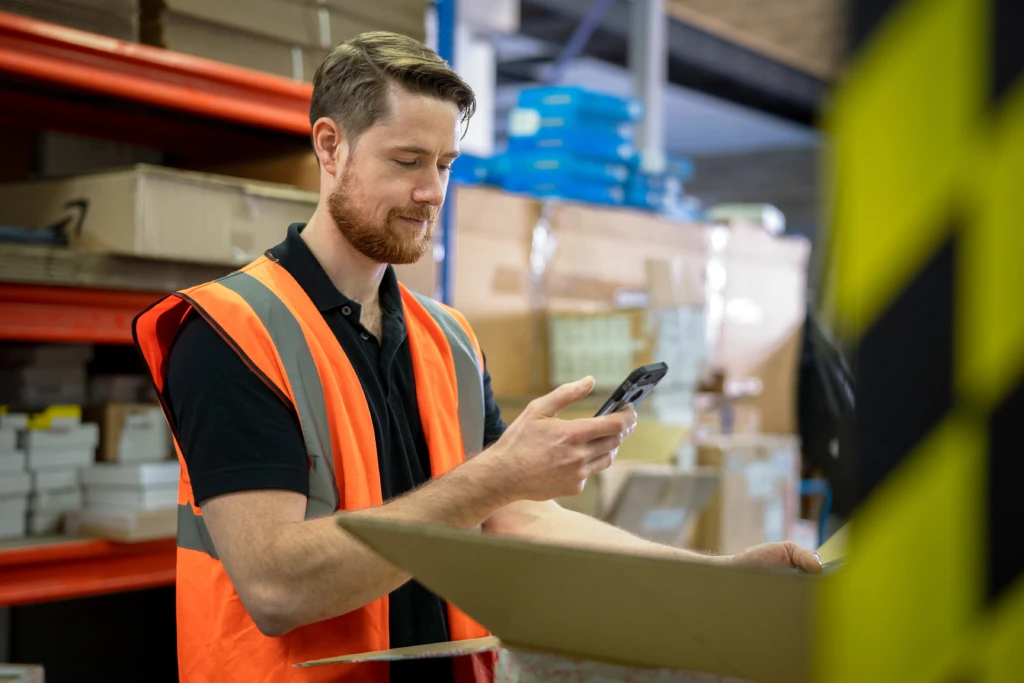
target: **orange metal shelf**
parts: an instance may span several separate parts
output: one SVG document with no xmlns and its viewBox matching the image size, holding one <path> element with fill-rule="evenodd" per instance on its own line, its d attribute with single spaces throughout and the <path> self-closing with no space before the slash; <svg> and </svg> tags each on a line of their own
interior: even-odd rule
<svg viewBox="0 0 1024 683">
<path fill-rule="evenodd" d="M 109 38 L 0 11 L 0 72 L 39 84 L 69 88 L 114 98 L 300 136 L 309 134 L 308 112 L 311 85 L 162 49 Z"/>
<path fill-rule="evenodd" d="M 30 285 L 0 284 L 0 340 L 126 344 L 132 343 L 131 322 L 136 315 L 159 298 L 161 294 Z"/>
<path fill-rule="evenodd" d="M 176 546 L 174 538 L 133 544 L 122 544 L 101 540 L 69 540 L 46 545 L 33 545 L 0 550 L 0 606 L 10 606 L 170 585 L 174 583 Z"/>
</svg>

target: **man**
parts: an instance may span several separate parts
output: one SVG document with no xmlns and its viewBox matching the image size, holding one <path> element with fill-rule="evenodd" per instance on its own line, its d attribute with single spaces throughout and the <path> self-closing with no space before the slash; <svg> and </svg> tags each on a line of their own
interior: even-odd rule
<svg viewBox="0 0 1024 683">
<path fill-rule="evenodd" d="M 538 399 L 507 429 L 494 402 L 482 354 L 468 325 L 458 313 L 401 288 L 389 264 L 413 263 L 427 252 L 464 126 L 474 111 L 474 93 L 435 53 L 414 40 L 391 33 L 368 33 L 335 48 L 316 73 L 310 111 L 313 144 L 321 169 L 320 204 L 306 226 L 290 226 L 286 239 L 253 264 L 219 281 L 180 292 L 156 304 L 135 321 L 136 341 L 151 371 L 181 459 L 177 593 L 179 668 L 182 681 L 486 680 L 486 659 L 295 669 L 291 664 L 318 657 L 482 636 L 485 630 L 339 529 L 331 515 L 341 508 L 380 518 L 438 523 L 457 527 L 675 556 L 699 556 L 647 542 L 598 521 L 560 508 L 551 499 L 580 492 L 587 478 L 608 466 L 636 423 L 632 410 L 595 419 L 559 420 L 558 412 L 589 394 L 594 382 L 585 378 Z M 702 558 L 709 562 L 738 562 L 820 569 L 814 556 L 789 544 L 774 544 L 731 558 Z"/>
</svg>

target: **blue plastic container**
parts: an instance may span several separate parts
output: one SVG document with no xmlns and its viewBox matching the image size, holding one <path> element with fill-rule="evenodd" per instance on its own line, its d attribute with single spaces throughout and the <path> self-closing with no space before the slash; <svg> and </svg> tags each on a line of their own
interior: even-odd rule
<svg viewBox="0 0 1024 683">
<path fill-rule="evenodd" d="M 603 184 L 622 185 L 630 178 L 631 170 L 628 165 L 597 161 L 569 154 L 529 151 L 508 153 L 502 165 L 503 175 L 515 174 L 521 178 L 534 179 L 538 182 L 545 182 L 553 177 L 566 176 L 582 182 L 594 182 Z"/>
<path fill-rule="evenodd" d="M 566 86 L 532 88 L 524 89 L 519 94 L 518 103 L 520 107 L 542 110 L 547 115 L 559 111 L 570 112 L 575 111 L 584 116 L 608 119 L 614 121 L 639 121 L 643 114 L 643 103 L 635 98 L 618 96 L 586 90 L 578 87 Z"/>
</svg>

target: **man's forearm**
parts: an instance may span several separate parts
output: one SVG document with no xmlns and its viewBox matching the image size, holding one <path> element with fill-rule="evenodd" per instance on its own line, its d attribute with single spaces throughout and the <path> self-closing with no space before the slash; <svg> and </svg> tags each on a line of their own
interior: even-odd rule
<svg viewBox="0 0 1024 683">
<path fill-rule="evenodd" d="M 610 550 L 657 557 L 682 558 L 716 563 L 723 559 L 646 540 L 587 515 L 564 509 L 553 502 L 538 503 L 530 501 L 520 501 L 510 505 L 496 513 L 488 522 L 485 529 L 496 534 L 517 536 L 530 539 L 604 550 Z"/>
<path fill-rule="evenodd" d="M 409 575 L 388 563 L 345 532 L 329 517 L 284 525 L 273 536 L 266 556 L 266 564 L 261 573 L 272 597 L 270 615 L 265 615 L 266 627 L 260 629 L 275 635 L 305 625 L 347 613 L 386 595 L 409 580 Z M 483 470 L 488 465 L 481 460 L 470 462 L 385 505 L 352 513 L 383 519 L 437 523 L 468 529 L 479 525 L 494 511 L 508 502 L 499 491 L 488 486 L 490 479 Z"/>
</svg>

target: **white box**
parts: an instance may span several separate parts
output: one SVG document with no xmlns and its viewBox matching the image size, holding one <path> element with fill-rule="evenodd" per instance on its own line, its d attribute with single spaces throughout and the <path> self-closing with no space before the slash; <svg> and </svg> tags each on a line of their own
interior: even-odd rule
<svg viewBox="0 0 1024 683">
<path fill-rule="evenodd" d="M 0 540 L 7 540 L 21 538 L 27 535 L 27 515 L 23 510 L 22 513 L 17 515 L 5 514 L 0 514 Z"/>
<path fill-rule="evenodd" d="M 52 469 L 33 471 L 31 474 L 33 481 L 33 491 L 42 491 L 63 490 L 80 487 L 81 483 L 81 468 L 75 467 L 64 469 Z"/>
<path fill-rule="evenodd" d="M 24 516 L 28 510 L 28 497 L 25 495 L 19 495 L 17 496 L 0 498 L 0 519 L 7 518 L 13 516 Z"/>
<path fill-rule="evenodd" d="M 139 511 L 175 507 L 177 503 L 178 492 L 176 487 L 146 488 L 87 488 L 85 494 L 85 507 L 89 510 L 117 512 Z"/>
<path fill-rule="evenodd" d="M 22 448 L 29 451 L 31 456 L 33 450 L 51 450 L 79 448 L 86 448 L 95 450 L 99 442 L 99 425 L 91 423 L 83 423 L 78 426 L 47 430 L 30 430 L 21 432 L 19 442 Z"/>
<path fill-rule="evenodd" d="M 18 430 L 27 429 L 28 425 L 28 415 L 25 413 L 8 413 L 0 416 L 0 430 Z"/>
<path fill-rule="evenodd" d="M 24 473 L 0 473 L 0 497 L 4 497 L 23 496 L 28 495 L 31 490 L 31 476 L 26 472 Z"/>
<path fill-rule="evenodd" d="M 30 451 L 28 455 L 28 469 L 35 471 L 42 471 L 58 469 L 67 469 L 75 467 L 85 467 L 93 464 L 95 457 L 94 448 L 87 447 L 75 447 L 67 449 L 41 449 Z"/>
<path fill-rule="evenodd" d="M 27 467 L 27 455 L 22 451 L 16 451 L 8 453 L 0 452 L 0 474 L 11 472 L 17 473 L 21 473 L 25 471 Z"/>
<path fill-rule="evenodd" d="M 82 509 L 83 503 L 83 496 L 81 488 L 73 488 L 53 491 L 34 491 L 29 498 L 29 507 L 32 512 L 64 512 L 70 510 Z"/>
<path fill-rule="evenodd" d="M 82 470 L 81 477 L 83 485 L 87 487 L 114 487 L 125 486 L 129 487 L 174 486 L 178 483 L 180 475 L 180 463 L 176 460 L 156 463 L 99 463 Z"/>
<path fill-rule="evenodd" d="M 18 433 L 17 429 L 0 426 L 0 454 L 4 454 L 13 452 L 17 449 L 18 437 Z"/>
<path fill-rule="evenodd" d="M 55 534 L 60 533 L 64 515 L 64 512 L 38 511 L 30 511 L 27 516 L 28 525 L 28 533 L 32 535 L 42 535 Z"/>
</svg>

